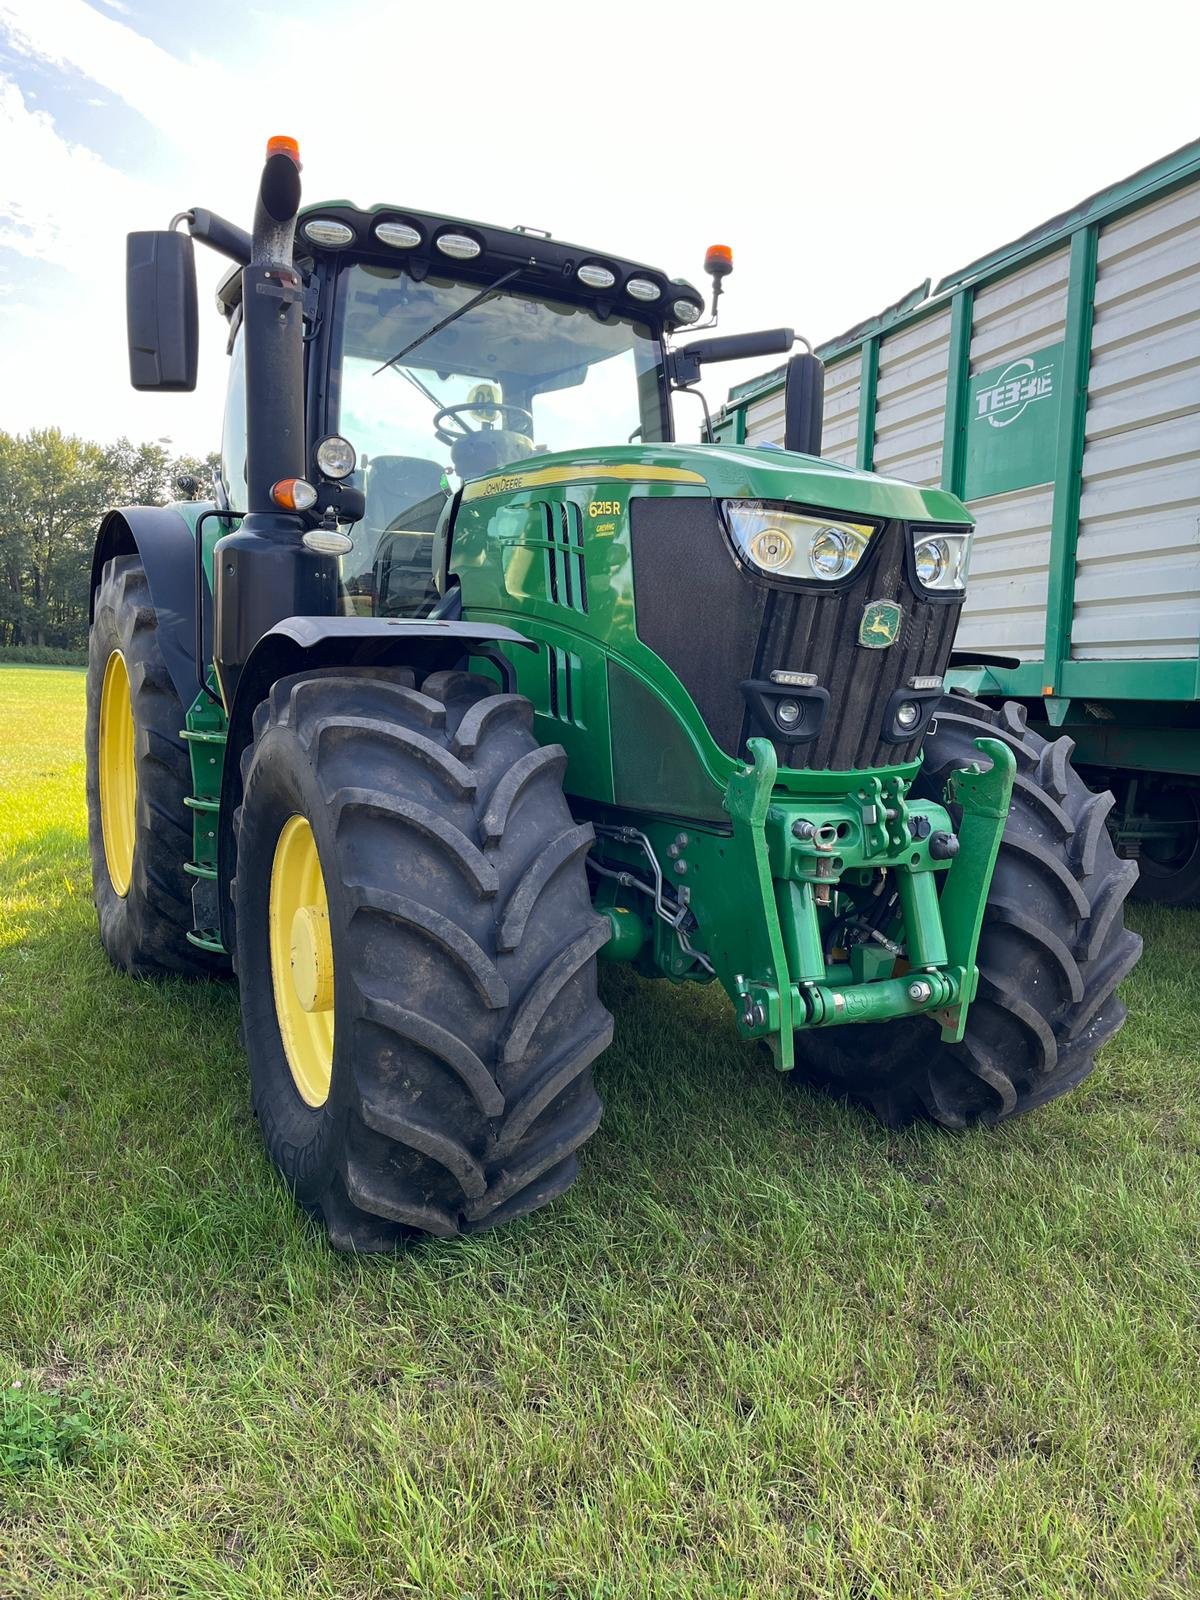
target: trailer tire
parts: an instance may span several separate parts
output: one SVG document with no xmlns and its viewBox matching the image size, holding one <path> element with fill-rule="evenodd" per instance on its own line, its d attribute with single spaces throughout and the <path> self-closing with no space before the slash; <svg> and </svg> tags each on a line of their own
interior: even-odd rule
<svg viewBox="0 0 1200 1600">
<path fill-rule="evenodd" d="M 227 959 L 190 944 L 186 936 L 193 926 L 191 879 L 183 869 L 193 852 L 192 817 L 184 802 L 192 791 L 190 760 L 181 735 L 186 714 L 166 669 L 156 638 L 158 622 L 141 558 L 130 553 L 106 561 L 94 601 L 87 674 L 85 739 L 89 853 L 101 942 L 114 967 L 141 977 L 173 973 L 207 977 L 228 968 Z M 124 759 L 128 767 L 124 825 L 114 824 L 113 780 L 103 784 L 101 768 L 113 771 L 101 754 L 110 748 L 102 710 L 115 682 L 132 723 Z"/>
<path fill-rule="evenodd" d="M 1072 741 L 1064 737 L 1049 742 L 1027 728 L 1024 708 L 1010 701 L 998 709 L 954 693 L 941 703 L 913 791 L 920 797 L 941 800 L 950 772 L 980 757 L 973 740 L 982 736 L 1003 740 L 1013 751 L 1018 765 L 1013 798 L 989 892 L 978 954 L 980 984 L 961 1044 L 942 1043 L 938 1024 L 930 1017 L 802 1031 L 796 1035 L 798 1070 L 808 1081 L 869 1106 L 889 1127 L 925 1118 L 952 1129 L 994 1123 L 1031 1110 L 1074 1087 L 1092 1071 L 1096 1051 L 1121 1027 L 1126 1011 L 1115 991 L 1139 959 L 1142 939 L 1123 927 L 1123 903 L 1137 877 L 1136 864 L 1118 859 L 1105 825 L 1113 796 L 1090 792 L 1071 766 Z"/>
<path fill-rule="evenodd" d="M 1157 787 L 1154 793 L 1158 809 L 1169 808 L 1177 813 L 1171 820 L 1183 820 L 1191 826 L 1185 849 L 1167 859 L 1157 858 L 1143 846 L 1139 859 L 1139 878 L 1133 894 L 1135 899 L 1176 907 L 1192 906 L 1200 902 L 1200 787 L 1193 783 L 1180 782 L 1176 784 L 1168 782 Z"/>
<path fill-rule="evenodd" d="M 590 1067 L 612 1038 L 612 1020 L 596 998 L 596 957 L 609 925 L 593 911 L 583 862 L 593 831 L 574 822 L 561 789 L 565 753 L 533 739 L 530 702 L 466 673 L 435 673 L 416 691 L 411 673 L 331 669 L 281 679 L 255 713 L 253 740 L 243 759 L 244 799 L 235 817 L 237 965 L 254 1104 L 268 1152 L 301 1206 L 324 1225 L 335 1248 L 358 1252 L 392 1250 L 418 1235 L 455 1236 L 513 1220 L 559 1196 L 578 1174 L 576 1152 L 601 1121 Z M 319 1005 L 329 1016 L 328 1050 L 311 1056 L 275 985 L 291 981 L 270 950 L 287 888 L 279 855 L 298 819 L 310 829 L 328 920 L 327 979 Z M 320 970 L 291 936 L 291 962 L 311 1016 L 300 975 Z M 314 1086 L 313 1061 L 326 1073 Z"/>
</svg>

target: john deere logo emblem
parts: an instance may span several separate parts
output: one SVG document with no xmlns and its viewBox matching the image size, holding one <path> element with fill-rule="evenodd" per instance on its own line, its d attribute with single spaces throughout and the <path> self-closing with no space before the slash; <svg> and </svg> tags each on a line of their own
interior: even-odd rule
<svg viewBox="0 0 1200 1600">
<path fill-rule="evenodd" d="M 874 601 L 865 606 L 859 630 L 859 642 L 863 647 L 875 649 L 887 648 L 895 642 L 899 634 L 902 618 L 902 608 L 897 604 L 887 601 Z"/>
</svg>

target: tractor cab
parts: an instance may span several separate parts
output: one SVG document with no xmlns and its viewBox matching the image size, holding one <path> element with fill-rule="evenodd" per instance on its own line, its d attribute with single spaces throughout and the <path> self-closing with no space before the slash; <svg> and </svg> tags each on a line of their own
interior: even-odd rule
<svg viewBox="0 0 1200 1600">
<path fill-rule="evenodd" d="M 436 601 L 431 550 L 439 522 L 464 482 L 488 476 L 530 457 L 635 441 L 654 443 L 672 438 L 668 340 L 675 331 L 699 321 L 705 306 L 696 288 L 651 268 L 519 229 L 504 229 L 382 206 L 366 212 L 341 203 L 308 208 L 299 219 L 295 261 L 305 283 L 308 455 L 329 437 L 348 441 L 340 483 L 363 496 L 363 515 L 346 527 L 351 546 L 341 560 L 341 605 L 347 615 L 418 615 Z M 229 509 L 247 510 L 242 272 L 236 268 L 222 285 L 217 301 L 231 324 L 231 372 L 222 451 L 222 490 Z"/>
</svg>

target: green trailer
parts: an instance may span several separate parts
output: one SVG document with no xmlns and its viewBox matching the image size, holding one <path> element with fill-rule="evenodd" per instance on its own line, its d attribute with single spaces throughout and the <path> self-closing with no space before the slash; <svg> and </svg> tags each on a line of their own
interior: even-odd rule
<svg viewBox="0 0 1200 1600">
<path fill-rule="evenodd" d="M 955 681 L 993 703 L 1016 699 L 1027 709 L 1032 726 L 1069 735 L 1091 783 L 1117 796 L 1109 821 L 1121 854 L 1139 860 L 1141 896 L 1178 904 L 1200 897 L 1200 144 L 1196 141 L 938 282 L 922 284 L 895 304 L 818 348 L 826 366 L 823 455 L 838 462 L 955 492 L 976 518 L 969 588 L 957 640 L 959 650 L 993 658 L 956 670 Z M 717 436 L 729 442 L 778 443 L 783 439 L 783 369 L 735 388 L 715 421 Z"/>
</svg>

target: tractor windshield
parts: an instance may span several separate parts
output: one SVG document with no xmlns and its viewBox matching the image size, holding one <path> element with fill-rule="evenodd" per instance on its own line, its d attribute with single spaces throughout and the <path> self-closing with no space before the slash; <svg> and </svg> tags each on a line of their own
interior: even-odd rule
<svg viewBox="0 0 1200 1600">
<path fill-rule="evenodd" d="M 603 319 L 590 306 L 547 298 L 506 286 L 473 305 L 485 286 L 430 275 L 418 281 L 399 268 L 354 264 L 341 273 L 334 332 L 328 425 L 350 440 L 358 452 L 358 481 L 366 493 L 366 515 L 355 531 L 355 550 L 345 561 L 343 575 L 349 609 L 399 614 L 419 609 L 430 599 L 430 538 L 448 494 L 465 478 L 481 477 L 536 454 L 665 437 L 662 345 L 650 326 L 615 314 Z"/>
</svg>

